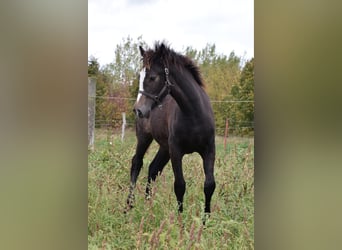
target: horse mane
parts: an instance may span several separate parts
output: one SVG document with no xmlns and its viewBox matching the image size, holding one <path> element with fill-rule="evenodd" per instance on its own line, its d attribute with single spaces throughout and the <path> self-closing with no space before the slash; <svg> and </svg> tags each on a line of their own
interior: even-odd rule
<svg viewBox="0 0 342 250">
<path fill-rule="evenodd" d="M 172 49 L 164 42 L 155 42 L 154 49 L 149 49 L 145 51 L 145 55 L 143 58 L 143 63 L 144 67 L 150 68 L 151 64 L 154 62 L 158 62 L 168 67 L 172 66 L 176 67 L 179 71 L 183 71 L 185 67 L 192 75 L 199 86 L 205 89 L 205 85 L 198 66 L 188 57 L 180 54 L 176 52 Z"/>
</svg>

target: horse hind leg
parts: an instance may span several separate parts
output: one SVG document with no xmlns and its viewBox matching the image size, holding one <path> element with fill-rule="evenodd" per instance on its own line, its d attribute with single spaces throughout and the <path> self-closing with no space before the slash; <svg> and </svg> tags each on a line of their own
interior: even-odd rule
<svg viewBox="0 0 342 250">
<path fill-rule="evenodd" d="M 129 209 L 133 208 L 134 198 L 134 190 L 138 176 L 143 165 L 143 157 L 153 140 L 151 136 L 143 136 L 145 137 L 138 138 L 138 143 L 136 148 L 136 152 L 132 159 L 132 162 L 130 174 L 130 183 L 129 194 L 127 200 L 127 209 Z"/>
<path fill-rule="evenodd" d="M 205 200 L 205 208 L 204 213 L 205 211 L 205 217 L 207 217 L 210 215 L 211 210 L 210 205 L 211 207 L 211 199 L 213 194 L 215 190 L 216 184 L 214 176 L 214 169 L 215 155 L 215 151 L 213 150 L 210 152 L 205 154 L 201 154 L 203 161 L 204 170 L 205 176 L 204 188 Z M 204 217 L 203 222 L 204 223 L 205 223 L 205 219 Z"/>
<path fill-rule="evenodd" d="M 186 188 L 186 183 L 184 179 L 182 168 L 182 161 L 183 155 L 175 154 L 174 151 L 171 157 L 172 167 L 174 174 L 175 181 L 174 182 L 174 189 L 177 200 L 178 207 L 178 211 L 179 213 L 183 212 L 183 199 Z"/>
<path fill-rule="evenodd" d="M 159 148 L 159 149 L 155 157 L 151 163 L 149 167 L 148 176 L 148 182 L 146 186 L 146 199 L 149 199 L 151 195 L 151 182 L 155 180 L 158 174 L 161 173 L 163 169 L 169 160 L 170 158 L 169 153 L 167 149 Z"/>
</svg>

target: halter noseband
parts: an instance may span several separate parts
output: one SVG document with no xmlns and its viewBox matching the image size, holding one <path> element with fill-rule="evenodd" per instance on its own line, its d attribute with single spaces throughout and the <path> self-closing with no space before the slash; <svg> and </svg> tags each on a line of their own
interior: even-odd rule
<svg viewBox="0 0 342 250">
<path fill-rule="evenodd" d="M 161 91 L 160 91 L 158 95 L 153 95 L 144 91 L 140 90 L 139 89 L 139 93 L 140 93 L 151 99 L 160 107 L 162 106 L 161 101 L 170 93 L 170 89 L 172 85 L 173 86 L 169 80 L 169 71 L 167 67 L 166 66 L 164 70 L 165 72 L 165 84 Z"/>
</svg>

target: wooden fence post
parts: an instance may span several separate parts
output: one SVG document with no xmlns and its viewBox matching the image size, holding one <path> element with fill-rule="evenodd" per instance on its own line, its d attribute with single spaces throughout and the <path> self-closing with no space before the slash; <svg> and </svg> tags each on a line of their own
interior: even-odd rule
<svg viewBox="0 0 342 250">
<path fill-rule="evenodd" d="M 126 119 L 126 115 L 124 111 L 122 114 L 122 131 L 121 140 L 123 143 L 125 133 Z"/>
<path fill-rule="evenodd" d="M 96 78 L 94 78 L 88 77 L 88 149 L 93 150 L 94 150 L 94 143 L 95 117 L 96 89 Z"/>
<path fill-rule="evenodd" d="M 229 125 L 228 122 L 228 118 L 226 118 L 226 125 L 225 129 L 224 144 L 224 149 L 226 152 L 226 146 L 228 134 Z"/>
</svg>

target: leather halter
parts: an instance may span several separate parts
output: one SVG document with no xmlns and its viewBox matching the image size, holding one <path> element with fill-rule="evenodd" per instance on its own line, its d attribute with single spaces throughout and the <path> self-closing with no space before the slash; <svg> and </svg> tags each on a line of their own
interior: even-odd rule
<svg viewBox="0 0 342 250">
<path fill-rule="evenodd" d="M 161 103 L 165 97 L 170 93 L 171 87 L 173 85 L 169 80 L 169 71 L 167 67 L 166 66 L 164 70 L 165 72 L 165 84 L 161 91 L 160 91 L 158 95 L 154 95 L 141 90 L 139 90 L 139 94 L 140 93 L 151 99 L 160 107 L 163 105 Z"/>
</svg>

